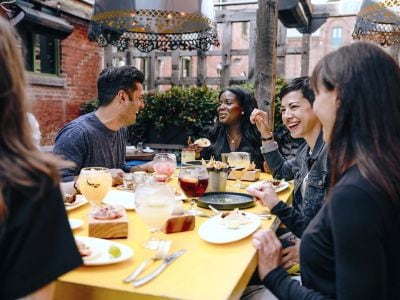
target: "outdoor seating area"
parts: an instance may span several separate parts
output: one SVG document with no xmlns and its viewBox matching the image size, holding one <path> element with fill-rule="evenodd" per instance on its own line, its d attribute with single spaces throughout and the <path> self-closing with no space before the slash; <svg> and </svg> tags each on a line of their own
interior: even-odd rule
<svg viewBox="0 0 400 300">
<path fill-rule="evenodd" d="M 0 256 L 0 300 L 25 299 L 56 300 L 162 299 L 209 300 L 372 299 L 395 299 L 399 298 L 400 236 L 400 140 L 395 138 L 400 130 L 400 2 L 391 0 L 113 0 L 0 0 Z"/>
</svg>

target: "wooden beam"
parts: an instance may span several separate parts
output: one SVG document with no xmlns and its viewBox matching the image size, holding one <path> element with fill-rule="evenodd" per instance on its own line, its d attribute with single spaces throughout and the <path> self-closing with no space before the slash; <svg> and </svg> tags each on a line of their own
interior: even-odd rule
<svg viewBox="0 0 400 300">
<path fill-rule="evenodd" d="M 155 55 L 154 51 L 150 54 L 149 61 L 149 65 L 148 69 L 149 71 L 147 79 L 147 86 L 148 90 L 152 90 L 156 88 L 155 81 L 156 74 L 157 72 L 156 67 L 157 69 L 157 59 Z"/>
<path fill-rule="evenodd" d="M 173 52 L 172 50 L 171 67 L 172 67 L 171 74 L 171 85 L 177 85 L 179 84 L 179 80 L 180 74 L 179 75 L 180 67 L 179 69 L 180 61 L 180 55 L 179 50 L 174 50 Z"/>
<path fill-rule="evenodd" d="M 247 22 L 251 20 L 256 18 L 256 11 L 257 10 L 254 9 L 250 10 L 216 10 L 215 13 L 216 18 L 215 18 L 218 23 L 231 22 Z"/>
<path fill-rule="evenodd" d="M 268 112 L 269 118 L 269 124 L 270 128 L 273 128 L 273 117 L 275 92 L 276 72 L 275 73 L 276 66 L 275 62 L 276 54 L 276 43 L 279 0 L 259 0 L 259 6 L 257 12 L 257 32 L 256 55 L 255 95 L 259 108 Z"/>
<path fill-rule="evenodd" d="M 197 78 L 196 85 L 199 86 L 203 86 L 205 85 L 205 81 L 207 74 L 207 60 L 205 51 L 199 50 L 197 52 Z"/>
<path fill-rule="evenodd" d="M 42 5 L 56 10 L 85 20 L 90 21 L 92 17 L 93 13 L 93 6 L 89 4 L 80 2 L 81 1 L 65 0 L 62 1 L 58 0 L 33 0 L 33 2 L 38 3 Z"/>
<path fill-rule="evenodd" d="M 230 72 L 231 57 L 232 35 L 232 23 L 230 22 L 226 22 L 224 23 L 223 24 L 223 28 L 222 53 L 221 62 L 222 66 L 221 75 L 221 89 L 225 88 L 229 86 Z"/>
<path fill-rule="evenodd" d="M 277 45 L 277 58 L 276 65 L 277 75 L 284 78 L 285 74 L 286 51 L 287 43 L 287 29 L 279 20 L 278 22 L 278 26 Z"/>
<path fill-rule="evenodd" d="M 301 67 L 301 76 L 307 76 L 309 75 L 309 71 L 310 51 L 310 46 L 311 34 L 303 34 L 302 39 L 302 48 Z"/>
<path fill-rule="evenodd" d="M 255 80 L 255 58 L 256 46 L 257 26 L 256 21 L 257 20 L 253 19 L 250 21 L 249 38 L 249 42 L 248 59 L 249 63 L 248 68 L 248 81 L 254 84 Z"/>
</svg>

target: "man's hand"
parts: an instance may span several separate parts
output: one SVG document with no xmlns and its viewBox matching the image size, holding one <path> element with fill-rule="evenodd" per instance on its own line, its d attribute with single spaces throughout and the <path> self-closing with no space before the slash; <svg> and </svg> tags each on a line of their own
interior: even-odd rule
<svg viewBox="0 0 400 300">
<path fill-rule="evenodd" d="M 124 174 L 123 170 L 119 169 L 110 169 L 110 172 L 113 180 L 112 185 L 114 186 L 119 185 L 123 183 L 123 174 Z"/>
<path fill-rule="evenodd" d="M 140 165 L 136 166 L 133 166 L 130 170 L 130 172 L 143 171 L 147 172 L 148 173 L 152 173 L 154 172 L 153 161 L 150 161 L 150 162 Z"/>
<path fill-rule="evenodd" d="M 250 185 L 247 189 L 247 190 L 250 194 L 256 198 L 256 200 L 261 202 L 263 206 L 267 207 L 271 210 L 274 206 L 278 204 L 280 201 L 271 183 L 269 182 L 264 182 L 266 181 Z"/>
</svg>

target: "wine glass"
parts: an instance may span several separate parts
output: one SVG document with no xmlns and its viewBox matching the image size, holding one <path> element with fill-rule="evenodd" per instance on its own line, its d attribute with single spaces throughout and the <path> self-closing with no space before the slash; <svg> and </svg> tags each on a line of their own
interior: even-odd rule
<svg viewBox="0 0 400 300">
<path fill-rule="evenodd" d="M 150 230 L 150 238 L 145 242 L 144 247 L 151 249 L 155 249 L 159 246 L 160 240 L 156 238 L 156 234 L 165 223 L 171 215 L 175 206 L 175 198 L 173 188 L 164 183 L 154 182 L 150 183 L 145 183 L 141 184 L 136 188 L 135 197 L 135 206 L 136 212 L 140 218 Z"/>
<path fill-rule="evenodd" d="M 177 165 L 176 158 L 175 154 L 169 153 L 157 153 L 154 158 L 153 161 L 153 167 L 157 174 L 160 175 L 165 175 L 168 179 L 173 174 L 175 170 Z"/>
<path fill-rule="evenodd" d="M 178 180 L 181 188 L 186 196 L 186 197 L 191 198 L 191 207 L 188 212 L 194 215 L 198 215 L 202 212 L 195 208 L 196 201 L 199 197 L 203 196 L 207 188 L 209 180 L 208 170 L 203 166 L 188 166 L 180 168 L 179 176 Z"/>
<path fill-rule="evenodd" d="M 78 186 L 81 192 L 85 198 L 89 200 L 93 207 L 99 206 L 104 198 L 110 190 L 112 186 L 112 177 L 109 169 L 100 167 L 88 167 L 81 169 L 80 174 L 78 178 Z"/>
<path fill-rule="evenodd" d="M 228 164 L 234 168 L 235 172 L 237 175 L 235 184 L 233 186 L 237 188 L 242 189 L 246 187 L 246 186 L 242 184 L 241 179 L 241 178 L 246 170 L 249 166 L 251 162 L 250 158 L 250 154 L 246 152 L 232 152 L 228 154 Z"/>
</svg>

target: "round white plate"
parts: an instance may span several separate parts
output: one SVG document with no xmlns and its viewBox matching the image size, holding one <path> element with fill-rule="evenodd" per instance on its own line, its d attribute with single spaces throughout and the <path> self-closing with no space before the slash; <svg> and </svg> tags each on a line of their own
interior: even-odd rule
<svg viewBox="0 0 400 300">
<path fill-rule="evenodd" d="M 135 208 L 135 195 L 133 192 L 129 192 L 120 190 L 110 190 L 106 196 L 103 201 L 103 203 L 111 205 L 119 205 L 123 206 L 126 210 L 134 210 Z"/>
<path fill-rule="evenodd" d="M 155 151 L 153 149 L 149 148 L 144 148 L 142 151 L 145 153 L 152 153 Z"/>
<path fill-rule="evenodd" d="M 70 224 L 71 229 L 73 230 L 78 228 L 82 226 L 83 225 L 83 221 L 79 219 L 70 219 L 72 218 L 68 219 Z"/>
<path fill-rule="evenodd" d="M 200 227 L 198 231 L 199 236 L 204 240 L 208 242 L 218 244 L 222 244 L 234 242 L 242 239 L 250 235 L 258 229 L 261 223 L 260 219 L 257 215 L 245 212 L 246 214 L 251 221 L 249 224 L 244 225 L 240 225 L 240 227 L 235 229 L 229 229 L 223 224 L 222 219 L 220 215 L 212 217 L 212 218 L 204 222 Z"/>
<path fill-rule="evenodd" d="M 88 203 L 88 200 L 82 195 L 77 195 L 76 197 L 76 201 L 72 204 L 65 204 L 65 207 L 67 211 L 69 211 L 75 209 L 84 205 Z"/>
<path fill-rule="evenodd" d="M 127 260 L 132 257 L 134 253 L 131 248 L 123 244 L 116 242 L 108 240 L 96 238 L 79 236 L 75 236 L 75 239 L 79 240 L 88 246 L 93 253 L 96 253 L 96 255 L 91 255 L 91 258 L 87 259 L 83 256 L 84 266 L 92 266 L 101 265 L 112 264 L 120 262 Z M 121 254 L 119 257 L 115 258 L 110 257 L 108 250 L 111 245 L 115 245 L 121 250 Z"/>
<path fill-rule="evenodd" d="M 278 193 L 288 188 L 289 187 L 289 183 L 286 181 L 281 181 L 281 182 L 277 188 L 275 190 L 276 193 Z"/>
</svg>

